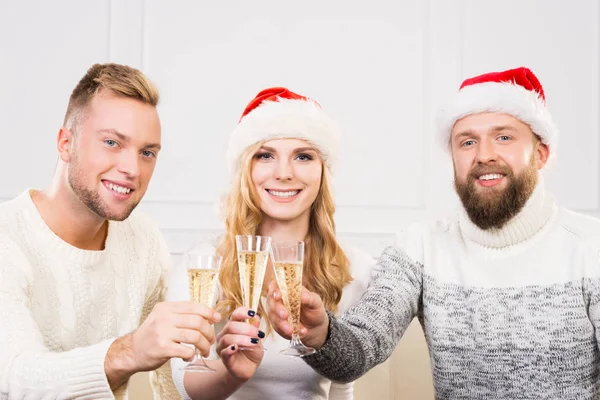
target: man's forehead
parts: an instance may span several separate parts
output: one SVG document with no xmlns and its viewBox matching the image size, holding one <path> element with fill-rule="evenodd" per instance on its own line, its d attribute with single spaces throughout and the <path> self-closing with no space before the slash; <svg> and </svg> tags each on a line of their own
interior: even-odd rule
<svg viewBox="0 0 600 400">
<path fill-rule="evenodd" d="M 507 131 L 520 132 L 524 130 L 530 130 L 529 126 L 525 123 L 512 116 L 505 114 L 484 113 L 467 116 L 457 121 L 452 130 L 452 136 L 455 137 L 466 134 L 474 134 L 495 133 L 503 131 Z"/>
</svg>

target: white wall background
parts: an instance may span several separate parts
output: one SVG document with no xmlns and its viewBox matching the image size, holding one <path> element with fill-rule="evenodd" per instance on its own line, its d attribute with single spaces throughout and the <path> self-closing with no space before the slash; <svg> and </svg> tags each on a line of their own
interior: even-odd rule
<svg viewBox="0 0 600 400">
<path fill-rule="evenodd" d="M 338 206 L 337 219 L 339 233 L 376 255 L 394 233 L 411 222 L 444 214 L 456 204 L 451 182 L 451 163 L 434 139 L 434 111 L 470 75 L 524 65 L 532 68 L 545 86 L 549 106 L 562 133 L 557 162 L 547 174 L 547 185 L 566 207 L 599 216 L 598 173 L 598 102 L 599 8 L 596 0 L 508 0 L 502 1 L 446 0 L 349 2 L 308 0 L 295 4 L 273 0 L 214 2 L 171 0 L 19 1 L 1 0 L 0 5 L 0 116 L 2 122 L 4 151 L 0 163 L 3 173 L 0 198 L 11 198 L 27 187 L 45 187 L 56 163 L 55 140 L 71 90 L 92 63 L 113 61 L 139 67 L 161 88 L 164 149 L 143 207 L 159 221 L 175 253 L 182 251 L 195 236 L 222 228 L 212 209 L 215 199 L 228 184 L 224 157 L 228 137 L 246 103 L 263 87 L 282 85 L 317 99 L 344 129 L 343 160 L 335 179 Z"/>
<path fill-rule="evenodd" d="M 141 206 L 158 220 L 175 256 L 186 248 L 195 238 L 211 235 L 222 227 L 213 212 L 213 204 L 221 190 L 227 186 L 224 156 L 228 137 L 247 102 L 262 88 L 280 85 L 317 99 L 344 129 L 343 163 L 335 177 L 338 210 L 336 218 L 340 235 L 375 255 L 394 238 L 394 233 L 410 223 L 446 213 L 458 203 L 453 192 L 451 162 L 434 140 L 435 111 L 467 76 L 521 66 L 531 67 L 545 87 L 548 105 L 561 131 L 557 160 L 547 174 L 546 183 L 565 207 L 600 217 L 598 115 L 599 75 L 599 6 L 597 0 L 372 0 L 368 2 L 305 0 L 301 2 L 262 1 L 60 0 L 46 1 L 0 0 L 0 115 L 2 143 L 0 199 L 10 199 L 28 187 L 44 187 L 51 178 L 56 158 L 55 139 L 72 89 L 92 63 L 112 61 L 141 68 L 159 87 L 162 94 L 163 150 L 149 191 Z"/>
</svg>

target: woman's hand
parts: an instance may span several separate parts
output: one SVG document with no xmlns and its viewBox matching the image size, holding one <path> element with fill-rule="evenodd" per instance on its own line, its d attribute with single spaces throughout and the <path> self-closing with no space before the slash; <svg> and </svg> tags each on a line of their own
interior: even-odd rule
<svg viewBox="0 0 600 400">
<path fill-rule="evenodd" d="M 217 351 L 220 355 L 223 363 L 231 375 L 239 380 L 246 381 L 250 379 L 256 371 L 262 360 L 264 352 L 261 340 L 265 336 L 264 332 L 259 330 L 260 318 L 246 307 L 240 307 L 232 313 L 230 320 L 217 336 Z M 251 324 L 245 321 L 251 318 Z"/>
</svg>

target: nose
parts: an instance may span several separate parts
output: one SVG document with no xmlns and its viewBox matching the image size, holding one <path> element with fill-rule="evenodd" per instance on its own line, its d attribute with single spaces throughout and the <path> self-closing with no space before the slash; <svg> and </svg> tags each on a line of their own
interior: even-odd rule
<svg viewBox="0 0 600 400">
<path fill-rule="evenodd" d="M 119 160 L 119 162 L 117 167 L 118 171 L 126 175 L 131 178 L 137 178 L 140 174 L 139 157 L 137 153 L 132 151 L 123 151 Z"/>
<path fill-rule="evenodd" d="M 279 159 L 275 168 L 275 179 L 280 180 L 291 180 L 293 177 L 293 169 L 289 161 L 285 159 Z"/>
<path fill-rule="evenodd" d="M 494 145 L 491 140 L 484 139 L 480 141 L 477 152 L 477 161 L 480 163 L 487 163 L 492 162 L 497 160 L 497 154 L 495 150 Z"/>
</svg>

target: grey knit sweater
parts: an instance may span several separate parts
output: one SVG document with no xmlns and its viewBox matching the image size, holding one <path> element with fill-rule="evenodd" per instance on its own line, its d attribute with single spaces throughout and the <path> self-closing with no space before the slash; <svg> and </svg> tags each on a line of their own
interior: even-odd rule
<svg viewBox="0 0 600 400">
<path fill-rule="evenodd" d="M 596 220 L 556 208 L 552 199 L 537 192 L 523 212 L 499 232 L 480 231 L 463 215 L 411 233 L 402 248 L 390 247 L 380 257 L 372 283 L 358 305 L 348 310 L 338 319 L 331 315 L 328 340 L 318 352 L 303 359 L 321 374 L 333 380 L 352 381 L 389 357 L 413 318 L 418 317 L 424 330 L 430 354 L 437 399 L 595 399 L 600 391 L 597 326 L 600 322 L 600 275 L 598 243 L 594 236 L 600 234 L 600 223 Z"/>
</svg>

